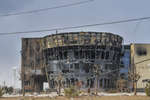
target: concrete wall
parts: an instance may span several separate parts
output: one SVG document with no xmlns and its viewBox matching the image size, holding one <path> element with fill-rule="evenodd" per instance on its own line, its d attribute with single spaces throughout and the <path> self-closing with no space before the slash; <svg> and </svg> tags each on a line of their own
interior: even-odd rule
<svg viewBox="0 0 150 100">
<path fill-rule="evenodd" d="M 131 44 L 131 64 L 133 69 L 133 65 L 135 65 L 136 71 L 140 76 L 140 78 L 137 84 L 137 87 L 138 89 L 145 88 L 146 84 L 146 83 L 141 82 L 146 79 L 150 79 L 150 44 Z"/>
<path fill-rule="evenodd" d="M 37 90 L 41 89 L 39 85 L 41 85 L 43 81 L 43 78 L 39 78 L 43 76 L 43 74 L 41 68 L 43 67 L 43 63 L 42 48 L 43 47 L 42 44 L 43 42 L 41 38 L 23 38 L 22 41 L 22 60 L 21 65 L 22 63 L 21 67 L 22 71 L 22 87 L 23 85 L 25 86 L 25 90 L 28 91 L 34 90 L 38 89 Z M 37 85 L 36 84 L 37 78 L 39 81 Z M 37 89 L 32 89 L 35 88 Z"/>
</svg>

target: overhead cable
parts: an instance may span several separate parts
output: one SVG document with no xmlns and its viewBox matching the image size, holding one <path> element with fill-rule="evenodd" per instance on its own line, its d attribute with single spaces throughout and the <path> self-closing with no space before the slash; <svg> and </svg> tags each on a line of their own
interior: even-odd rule
<svg viewBox="0 0 150 100">
<path fill-rule="evenodd" d="M 82 1 L 68 4 L 58 6 L 47 8 L 39 9 L 35 10 L 25 11 L 13 13 L 11 13 L 0 15 L 0 17 L 12 16 L 17 15 L 21 15 L 28 14 L 41 12 L 45 11 L 52 10 L 56 9 L 69 7 L 79 5 L 87 3 L 94 1 L 95 0 L 84 0 L 86 1 Z"/>
<path fill-rule="evenodd" d="M 33 33 L 42 32 L 47 32 L 54 31 L 58 30 L 56 31 L 63 30 L 74 29 L 88 27 L 101 26 L 108 25 L 117 24 L 130 22 L 134 22 L 144 20 L 149 20 L 150 18 L 150 17 L 140 17 L 142 18 L 128 19 L 116 21 L 106 22 L 103 23 L 89 24 L 77 26 L 72 26 L 66 27 L 56 28 L 48 29 L 38 30 L 24 31 L 10 32 L 6 32 L 0 33 L 0 35 L 6 35 L 21 34 Z"/>
</svg>

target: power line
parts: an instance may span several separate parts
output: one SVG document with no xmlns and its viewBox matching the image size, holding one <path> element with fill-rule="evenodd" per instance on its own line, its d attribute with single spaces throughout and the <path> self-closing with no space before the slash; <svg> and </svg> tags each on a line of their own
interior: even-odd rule
<svg viewBox="0 0 150 100">
<path fill-rule="evenodd" d="M 116 21 L 106 22 L 103 23 L 89 24 L 77 26 L 64 27 L 60 28 L 47 29 L 43 30 L 38 30 L 24 31 L 12 32 L 0 33 L 0 35 L 6 35 L 21 34 L 31 33 L 44 32 L 54 31 L 58 30 L 56 31 L 60 30 L 64 30 L 73 29 L 80 28 L 89 27 L 100 26 L 109 25 L 122 23 L 133 22 L 137 21 L 146 20 L 150 19 L 150 17 L 142 17 L 142 18 L 128 19 Z"/>
<path fill-rule="evenodd" d="M 35 10 L 25 11 L 14 13 L 10 13 L 2 15 L 0 15 L 0 17 L 4 17 L 8 16 L 19 15 L 28 14 L 40 12 L 49 10 L 53 10 L 56 9 L 69 7 L 83 4 L 88 3 L 93 1 L 95 0 L 84 0 L 86 1 L 82 1 L 68 4 L 58 6 L 47 8 L 39 9 Z"/>
</svg>

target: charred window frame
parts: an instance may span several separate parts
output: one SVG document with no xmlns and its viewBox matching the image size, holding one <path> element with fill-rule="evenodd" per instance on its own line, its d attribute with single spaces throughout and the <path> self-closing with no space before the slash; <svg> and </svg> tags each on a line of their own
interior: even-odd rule
<svg viewBox="0 0 150 100">
<path fill-rule="evenodd" d="M 84 37 L 84 43 L 85 45 L 90 43 L 91 39 L 90 34 L 86 34 Z"/>
<path fill-rule="evenodd" d="M 114 51 L 113 60 L 116 60 L 116 57 L 117 53 L 115 52 Z"/>
<path fill-rule="evenodd" d="M 107 50 L 105 59 L 109 59 L 109 50 L 108 52 Z"/>
<path fill-rule="evenodd" d="M 30 86 L 30 81 L 24 81 L 24 85 L 29 86 Z"/>
<path fill-rule="evenodd" d="M 136 47 L 136 54 L 139 56 L 146 56 L 147 55 L 147 51 L 146 48 L 142 47 L 138 47 L 137 49 Z"/>
<path fill-rule="evenodd" d="M 64 54 L 64 59 L 67 59 L 68 55 L 68 53 L 65 49 Z"/>
<path fill-rule="evenodd" d="M 79 51 L 78 50 L 74 50 L 74 55 L 75 59 L 79 59 Z"/>
<path fill-rule="evenodd" d="M 76 70 L 79 70 L 79 63 L 75 63 L 74 65 Z"/>
<path fill-rule="evenodd" d="M 93 50 L 91 50 L 91 59 L 95 59 L 95 49 Z"/>
<path fill-rule="evenodd" d="M 64 44 L 68 44 L 68 34 L 64 34 L 66 35 L 63 35 L 64 39 Z"/>
<path fill-rule="evenodd" d="M 101 59 L 104 59 L 105 57 L 105 52 L 103 51 L 102 50 Z"/>
<path fill-rule="evenodd" d="M 78 34 L 73 34 L 73 44 L 77 44 L 78 42 Z"/>
</svg>

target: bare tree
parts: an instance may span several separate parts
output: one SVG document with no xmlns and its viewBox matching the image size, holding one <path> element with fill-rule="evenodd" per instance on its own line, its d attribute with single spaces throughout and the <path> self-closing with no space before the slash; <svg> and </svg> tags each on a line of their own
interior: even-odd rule
<svg viewBox="0 0 150 100">
<path fill-rule="evenodd" d="M 133 71 L 129 71 L 128 76 L 128 77 L 132 82 L 133 83 L 134 95 L 138 94 L 137 93 L 137 83 L 140 78 L 140 77 L 139 73 L 136 72 L 136 68 L 134 67 Z"/>
</svg>

